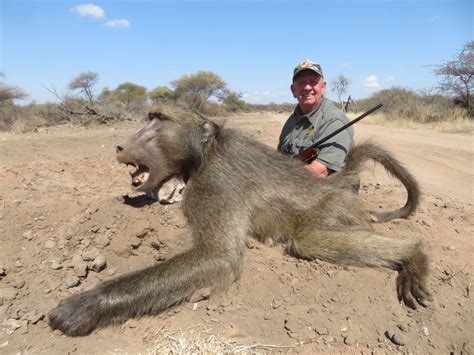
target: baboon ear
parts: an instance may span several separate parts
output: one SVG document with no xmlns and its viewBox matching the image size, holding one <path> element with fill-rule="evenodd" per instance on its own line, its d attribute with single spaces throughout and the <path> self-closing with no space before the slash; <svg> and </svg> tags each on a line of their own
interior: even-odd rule
<svg viewBox="0 0 474 355">
<path fill-rule="evenodd" d="M 208 142 L 211 137 L 216 137 L 218 134 L 219 130 L 219 126 L 215 123 L 211 121 L 206 120 L 202 125 L 203 130 L 203 134 L 201 139 L 201 143 L 205 143 Z"/>
</svg>

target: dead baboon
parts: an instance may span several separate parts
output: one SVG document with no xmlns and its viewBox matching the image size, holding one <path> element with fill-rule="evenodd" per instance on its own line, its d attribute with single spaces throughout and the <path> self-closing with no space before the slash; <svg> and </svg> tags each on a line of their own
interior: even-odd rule
<svg viewBox="0 0 474 355">
<path fill-rule="evenodd" d="M 362 162 L 371 159 L 380 163 L 406 186 L 409 196 L 406 206 L 392 214 L 381 215 L 381 219 L 407 216 L 417 207 L 419 193 L 415 180 L 390 154 L 378 146 L 368 143 L 357 146 L 350 152 L 346 168 L 335 176 L 327 179 L 317 179 L 301 167 L 301 162 L 283 155 L 237 131 L 190 114 L 186 117 L 159 114 L 142 129 L 130 137 L 126 143 L 117 147 L 118 162 L 135 166 L 136 170 L 132 175 L 132 186 L 139 191 L 150 191 L 172 176 L 185 175 L 187 183 L 181 205 L 193 239 L 193 245 L 189 250 L 162 263 L 103 282 L 91 289 L 67 298 L 48 314 L 50 326 L 72 336 L 86 335 L 96 328 L 147 314 L 156 314 L 188 299 L 196 290 L 207 287 L 213 290 L 224 290 L 239 278 L 246 236 L 251 235 L 262 240 L 269 239 L 286 243 L 288 253 L 308 260 L 320 259 L 339 264 L 388 268 L 398 271 L 397 290 L 399 299 L 413 309 L 419 304 L 426 306 L 430 297 L 425 284 L 427 273 L 427 259 L 421 250 L 419 241 L 389 238 L 374 231 L 357 195 L 350 191 Z"/>
</svg>

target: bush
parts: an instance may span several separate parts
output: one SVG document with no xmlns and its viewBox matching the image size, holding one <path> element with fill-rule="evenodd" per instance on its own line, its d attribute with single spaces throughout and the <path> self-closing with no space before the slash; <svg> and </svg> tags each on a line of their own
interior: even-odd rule
<svg viewBox="0 0 474 355">
<path fill-rule="evenodd" d="M 371 97 L 356 101 L 354 107 L 350 107 L 352 111 L 364 112 L 381 102 L 384 106 L 381 110 L 385 115 L 387 120 L 406 120 L 421 123 L 429 123 L 440 122 L 457 117 L 462 113 L 450 98 L 442 95 L 418 93 L 412 90 L 398 87 L 386 89 L 374 93 Z"/>
</svg>

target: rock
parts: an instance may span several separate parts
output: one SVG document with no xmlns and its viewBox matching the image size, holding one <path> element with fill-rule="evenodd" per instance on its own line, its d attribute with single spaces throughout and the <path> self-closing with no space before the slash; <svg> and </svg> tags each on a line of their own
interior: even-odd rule
<svg viewBox="0 0 474 355">
<path fill-rule="evenodd" d="M 356 343 L 352 337 L 353 336 L 348 335 L 346 336 L 345 336 L 343 341 L 345 345 L 351 346 L 355 344 Z"/>
<path fill-rule="evenodd" d="M 110 242 L 109 238 L 105 235 L 101 235 L 95 238 L 95 242 L 99 247 L 103 248 L 109 245 L 110 243 Z"/>
<path fill-rule="evenodd" d="M 80 283 L 80 279 L 75 275 L 69 275 L 65 278 L 64 282 L 67 288 L 72 288 L 78 286 Z"/>
<path fill-rule="evenodd" d="M 93 261 L 99 254 L 100 253 L 98 249 L 96 248 L 92 248 L 90 249 L 84 250 L 82 254 L 82 259 L 85 261 Z"/>
<path fill-rule="evenodd" d="M 135 249 L 139 248 L 142 243 L 142 239 L 141 239 L 135 238 L 137 239 L 133 239 L 130 243 L 130 246 L 134 249 Z"/>
<path fill-rule="evenodd" d="M 406 333 L 409 331 L 407 327 L 408 326 L 406 326 L 403 324 L 398 324 L 397 327 L 402 331 Z"/>
<path fill-rule="evenodd" d="M 422 333 L 426 336 L 429 336 L 430 334 L 428 329 L 429 328 L 425 326 L 421 328 Z"/>
<path fill-rule="evenodd" d="M 26 321 L 20 321 L 21 326 L 20 329 L 19 333 L 22 334 L 28 334 L 29 332 L 29 328 L 28 323 L 30 322 Z"/>
<path fill-rule="evenodd" d="M 77 277 L 84 278 L 87 276 L 88 272 L 88 267 L 86 263 L 81 260 L 76 262 L 73 265 L 73 269 L 74 273 Z"/>
<path fill-rule="evenodd" d="M 62 268 L 61 264 L 58 261 L 54 260 L 53 260 L 50 265 L 50 267 L 54 270 L 58 270 Z"/>
<path fill-rule="evenodd" d="M 12 334 L 13 332 L 21 327 L 21 323 L 18 321 L 14 319 L 9 319 L 2 322 L 1 329 L 5 331 L 8 334 Z"/>
<path fill-rule="evenodd" d="M 30 241 L 31 240 L 33 239 L 33 234 L 31 230 L 27 230 L 29 231 L 25 231 L 22 236 L 24 236 L 22 237 Z"/>
<path fill-rule="evenodd" d="M 44 314 L 34 310 L 25 314 L 23 318 L 34 324 L 38 323 L 40 320 L 44 319 L 45 315 Z"/>
<path fill-rule="evenodd" d="M 106 261 L 105 257 L 101 254 L 99 254 L 94 260 L 91 266 L 91 270 L 97 272 L 99 272 L 106 268 Z"/>
<path fill-rule="evenodd" d="M 384 334 L 393 344 L 402 346 L 406 344 L 406 342 L 405 338 L 400 332 L 394 331 L 386 331 Z"/>
<path fill-rule="evenodd" d="M 17 297 L 18 293 L 18 292 L 15 288 L 11 287 L 1 287 L 0 290 L 0 301 L 12 301 Z"/>
<path fill-rule="evenodd" d="M 52 249 L 56 247 L 56 242 L 52 240 L 47 240 L 44 245 L 45 249 Z"/>
<path fill-rule="evenodd" d="M 322 335 L 322 340 L 327 344 L 332 343 L 336 340 L 335 339 L 333 336 L 329 335 L 324 335 L 323 337 Z"/>
<path fill-rule="evenodd" d="M 17 280 L 19 281 L 15 281 L 11 283 L 11 286 L 17 289 L 22 289 L 25 285 L 25 281 L 23 280 Z"/>
<path fill-rule="evenodd" d="M 2 277 L 6 276 L 7 272 L 6 274 L 6 268 L 2 266 L 0 266 L 0 277 Z"/>
<path fill-rule="evenodd" d="M 325 327 L 316 327 L 315 330 L 316 333 L 321 336 L 325 335 L 329 335 L 329 332 L 327 328 Z"/>
<path fill-rule="evenodd" d="M 138 321 L 134 319 L 130 319 L 127 323 L 128 327 L 132 329 L 137 328 L 139 324 L 139 322 Z"/>
<path fill-rule="evenodd" d="M 154 231 L 154 229 L 152 228 L 146 228 L 140 232 L 138 232 L 135 236 L 140 239 L 142 239 L 149 235 L 150 233 Z"/>
</svg>

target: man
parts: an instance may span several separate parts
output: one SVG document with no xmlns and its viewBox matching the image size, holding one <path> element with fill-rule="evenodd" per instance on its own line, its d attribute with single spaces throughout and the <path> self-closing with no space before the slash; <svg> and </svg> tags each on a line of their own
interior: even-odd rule
<svg viewBox="0 0 474 355">
<path fill-rule="evenodd" d="M 285 154 L 296 156 L 318 140 L 326 136 L 349 122 L 347 117 L 343 111 L 337 107 L 335 103 L 324 97 L 326 89 L 326 83 L 320 64 L 309 60 L 305 60 L 294 67 L 291 89 L 293 96 L 297 99 L 298 103 L 293 113 L 286 122 L 280 135 L 278 150 Z M 321 145 L 319 156 L 304 167 L 318 177 L 325 177 L 334 172 L 341 170 L 345 164 L 345 159 L 349 150 L 353 145 L 353 128 L 349 127 Z"/>
</svg>

